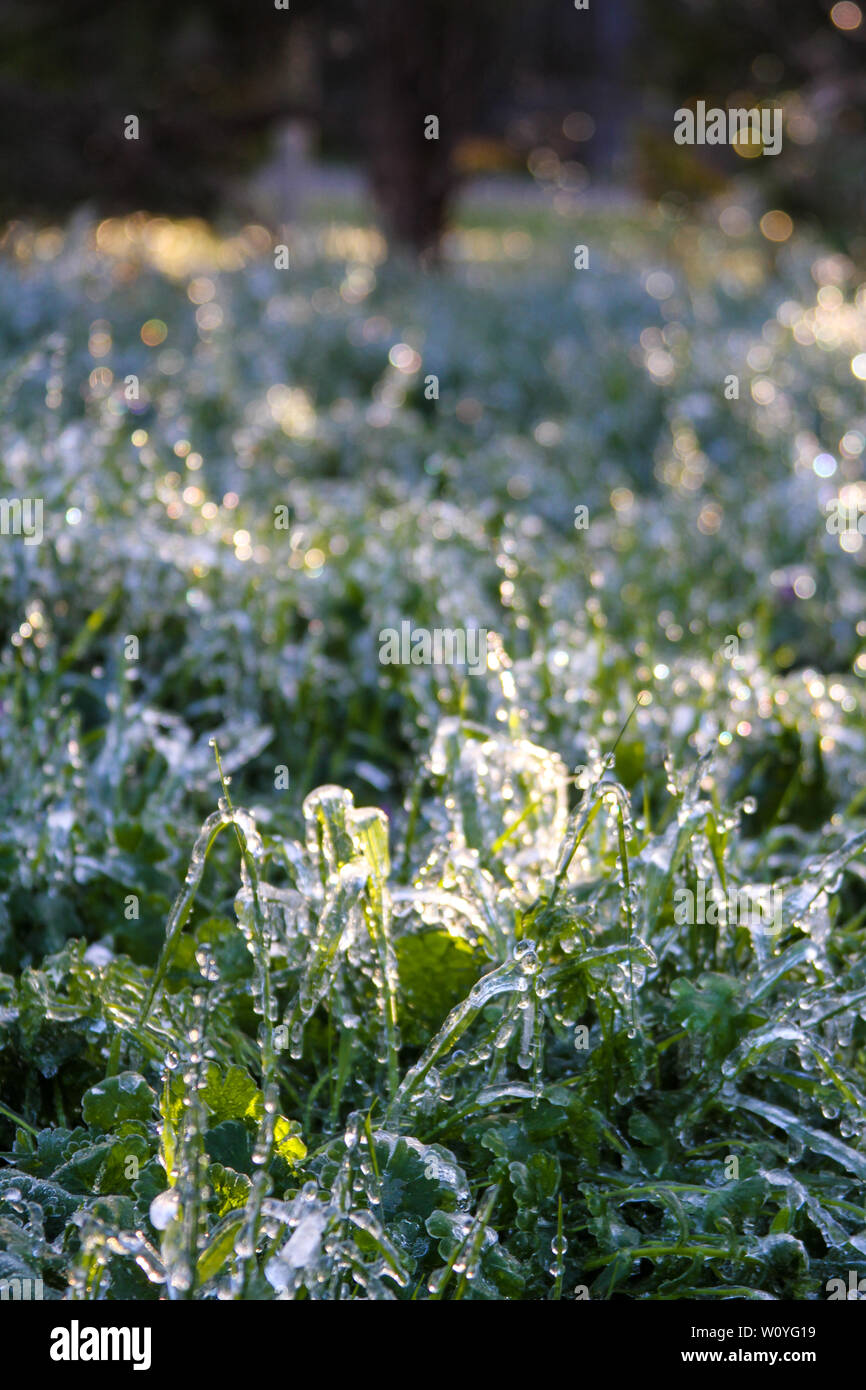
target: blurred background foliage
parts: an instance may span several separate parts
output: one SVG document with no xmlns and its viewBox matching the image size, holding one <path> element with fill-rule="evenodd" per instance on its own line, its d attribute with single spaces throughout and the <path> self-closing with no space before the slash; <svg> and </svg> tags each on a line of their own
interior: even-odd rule
<svg viewBox="0 0 866 1390">
<path fill-rule="evenodd" d="M 302 165 L 297 152 L 365 170 L 390 237 L 422 252 L 436 246 L 461 176 L 523 176 L 577 197 L 592 183 L 620 184 L 647 196 L 691 200 L 720 190 L 737 176 L 758 182 L 769 203 L 820 221 L 822 232 L 859 257 L 866 253 L 862 228 L 866 95 L 863 12 L 850 0 L 638 0 L 605 0 L 579 12 L 566 0 L 537 0 L 529 7 L 507 0 L 428 0 L 420 7 L 393 0 L 336 0 L 324 7 L 302 0 L 281 11 L 270 1 L 148 4 L 5 0 L 0 5 L 0 214 L 60 216 L 84 202 L 100 213 L 148 209 L 176 215 L 248 212 L 249 177 L 261 165 L 272 171 L 278 208 L 287 220 Z M 764 159 L 751 149 L 676 147 L 672 141 L 673 111 L 699 99 L 722 106 L 781 105 L 786 116 L 782 155 Z M 440 116 L 440 140 L 424 140 L 423 120 L 429 113 Z M 124 116 L 140 117 L 140 140 L 124 140 Z"/>
</svg>

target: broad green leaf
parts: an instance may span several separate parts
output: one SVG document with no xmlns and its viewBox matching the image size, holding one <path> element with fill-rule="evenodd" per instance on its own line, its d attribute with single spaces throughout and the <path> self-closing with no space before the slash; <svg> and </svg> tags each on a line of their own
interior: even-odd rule
<svg viewBox="0 0 866 1390">
<path fill-rule="evenodd" d="M 105 1130 L 110 1129 L 127 1120 L 151 1120 L 157 1100 L 156 1094 L 141 1075 L 131 1072 L 123 1072 L 118 1075 L 109 1077 L 89 1089 L 82 1098 L 82 1115 L 88 1125 Z"/>
</svg>

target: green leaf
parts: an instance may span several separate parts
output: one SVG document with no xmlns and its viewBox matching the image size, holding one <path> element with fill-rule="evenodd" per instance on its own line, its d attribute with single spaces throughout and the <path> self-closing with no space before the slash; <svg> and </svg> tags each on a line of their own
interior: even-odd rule
<svg viewBox="0 0 866 1390">
<path fill-rule="evenodd" d="M 216 1123 L 227 1120 L 243 1119 L 247 1115 L 253 1115 L 256 1101 L 261 1094 L 255 1083 L 242 1067 L 230 1066 L 223 1077 L 217 1064 L 210 1064 L 207 1070 L 206 1083 L 199 1094 Z"/>
<path fill-rule="evenodd" d="M 204 1137 L 205 1152 L 217 1163 L 240 1172 L 248 1173 L 252 1170 L 250 1137 L 245 1124 L 237 1120 L 225 1120 L 208 1130 Z"/>
<path fill-rule="evenodd" d="M 405 934 L 396 941 L 395 946 L 400 987 L 399 1002 L 400 1024 L 407 1041 L 421 1046 L 441 1026 L 447 1016 L 467 995 L 481 974 L 483 963 L 479 954 L 464 941 L 443 930 L 433 929 Z"/>
<path fill-rule="evenodd" d="M 238 1211 L 231 1211 L 214 1230 L 198 1258 L 196 1268 L 197 1282 L 204 1285 L 220 1273 L 234 1252 L 236 1241 L 244 1219 L 244 1213 L 242 1209 Z"/>
<path fill-rule="evenodd" d="M 300 1125 L 295 1121 L 291 1121 L 282 1116 L 277 1116 L 274 1128 L 274 1145 L 276 1153 L 288 1163 L 292 1165 L 304 1158 L 308 1152 L 306 1146 L 300 1137 Z"/>
<path fill-rule="evenodd" d="M 424 1145 L 413 1138 L 398 1136 L 375 1130 L 374 1141 L 378 1168 L 382 1179 L 382 1202 L 386 1218 L 400 1211 L 426 1218 L 438 1207 L 450 1212 L 468 1206 L 469 1190 L 465 1175 L 450 1152 L 437 1145 Z"/>
<path fill-rule="evenodd" d="M 218 1162 L 210 1162 L 208 1169 L 208 1182 L 213 1191 L 214 1198 L 218 1205 L 218 1215 L 222 1217 L 236 1208 L 244 1207 L 251 1189 L 250 1178 L 244 1173 L 239 1172 Z"/>
<path fill-rule="evenodd" d="M 152 1118 L 157 1099 L 156 1094 L 140 1074 L 127 1071 L 108 1078 L 87 1090 L 82 1099 L 82 1114 L 86 1124 L 106 1131 L 127 1120 L 148 1120 Z"/>
</svg>

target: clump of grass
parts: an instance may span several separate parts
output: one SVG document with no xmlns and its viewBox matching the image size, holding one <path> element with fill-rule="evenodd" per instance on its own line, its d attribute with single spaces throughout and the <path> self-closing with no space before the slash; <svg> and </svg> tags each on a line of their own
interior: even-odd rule
<svg viewBox="0 0 866 1390">
<path fill-rule="evenodd" d="M 834 829 L 825 854 L 777 883 L 785 907 L 771 946 L 761 925 L 719 921 L 684 934 L 672 923 L 673 894 L 712 867 L 711 895 L 742 879 L 744 843 L 737 818 L 717 805 L 712 764 L 670 789 L 652 827 L 632 812 L 632 798 L 603 759 L 567 821 L 565 772 L 557 757 L 514 735 L 451 724 L 442 729 L 428 767 L 407 884 L 393 884 L 382 813 L 354 806 L 350 792 L 329 786 L 306 798 L 304 841 L 263 836 L 227 796 L 200 836 L 157 969 L 89 963 L 80 946 L 67 948 L 10 990 L 19 1032 L 62 1054 L 66 1029 L 91 1038 L 85 1068 L 106 1073 L 84 1092 L 79 1127 L 19 1125 L 0 1195 L 26 1264 L 56 1288 L 65 1273 L 79 1296 L 260 1297 L 564 1297 L 815 1296 L 840 1259 L 861 1268 L 864 1097 L 860 1032 L 866 999 L 861 914 L 845 907 L 846 884 L 866 837 Z M 236 827 L 241 871 L 236 927 L 210 918 L 183 934 L 218 828 Z M 492 806 L 488 768 L 512 791 Z M 34 1203 L 53 1235 L 33 1238 Z M 240 980 L 236 941 L 240 934 L 248 951 Z"/>
<path fill-rule="evenodd" d="M 0 1277 L 42 1277 L 49 1296 L 88 1298 L 816 1298 L 841 1270 L 864 1272 L 864 866 L 862 549 L 826 528 L 826 504 L 858 496 L 866 425 L 850 358 L 862 343 L 865 296 L 851 264 L 794 242 L 773 267 L 757 241 L 738 251 L 713 227 L 671 228 L 670 294 L 661 305 L 645 289 L 646 246 L 634 228 L 611 224 L 607 256 L 576 296 L 563 226 L 522 260 L 473 261 L 470 237 L 435 286 L 379 264 L 376 239 L 352 230 L 303 239 L 288 290 L 251 234 L 228 248 L 182 240 L 189 264 L 162 267 L 141 218 L 122 237 L 71 235 L 53 261 L 29 257 L 25 233 L 0 271 L 6 491 L 45 499 L 45 544 L 0 546 L 7 643 L 0 652 L 0 1126 Z M 491 635 L 487 672 L 379 665 L 377 633 L 409 616 L 416 627 L 484 626 Z M 776 931 L 726 918 L 719 905 L 755 888 L 778 895 Z M 94 288 L 111 284 L 111 320 L 90 343 Z M 713 907 L 703 922 L 678 920 L 687 893 Z M 739 402 L 725 401 L 719 363 L 745 383 Z M 119 386 L 133 372 L 145 388 L 132 409 Z M 157 317 L 167 330 L 158 352 L 140 330 Z M 428 371 L 441 378 L 435 405 L 420 389 Z M 589 507 L 589 530 L 574 529 L 576 505 Z"/>
</svg>

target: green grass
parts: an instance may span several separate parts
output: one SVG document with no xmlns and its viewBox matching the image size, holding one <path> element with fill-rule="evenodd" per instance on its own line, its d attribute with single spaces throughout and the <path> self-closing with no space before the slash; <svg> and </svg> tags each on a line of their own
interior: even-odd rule
<svg viewBox="0 0 866 1390">
<path fill-rule="evenodd" d="M 826 528 L 826 504 L 863 497 L 864 387 L 850 365 L 866 346 L 866 294 L 852 265 L 794 237 L 784 248 L 647 209 L 646 217 L 518 218 L 455 236 L 448 266 L 429 277 L 381 260 L 378 239 L 354 227 L 294 229 L 291 271 L 279 272 L 260 231 L 228 243 L 146 219 L 33 240 L 25 228 L 8 233 L 0 266 L 0 442 L 6 498 L 43 498 L 44 540 L 0 536 L 0 795 L 0 1278 L 42 1276 L 47 1295 L 95 1298 L 824 1298 L 828 1279 L 866 1270 L 866 873 L 863 548 Z M 486 628 L 488 671 L 379 664 L 380 632 L 409 618 L 415 628 Z M 702 886 L 710 904 L 747 885 L 778 894 L 778 931 L 732 922 L 682 923 L 677 904 Z M 591 244 L 591 271 L 572 270 L 576 242 Z"/>
</svg>

